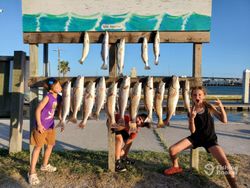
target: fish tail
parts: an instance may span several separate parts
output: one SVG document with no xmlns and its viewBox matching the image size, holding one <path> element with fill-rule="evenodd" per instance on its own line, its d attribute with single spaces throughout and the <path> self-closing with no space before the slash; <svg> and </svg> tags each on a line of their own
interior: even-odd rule
<svg viewBox="0 0 250 188">
<path fill-rule="evenodd" d="M 81 121 L 78 126 L 80 128 L 84 129 L 86 125 L 87 124 L 83 121 Z"/>
<path fill-rule="evenodd" d="M 106 68 L 108 68 L 106 63 L 104 62 L 101 67 L 101 69 L 106 70 L 108 69 Z"/>
<path fill-rule="evenodd" d="M 165 124 L 164 123 L 162 119 L 158 121 L 158 123 L 157 127 L 160 128 L 164 127 Z"/>
<path fill-rule="evenodd" d="M 164 125 L 169 126 L 170 126 L 170 118 L 169 117 L 167 118 L 164 120 L 163 119 Z"/>
<path fill-rule="evenodd" d="M 159 64 L 159 60 L 155 60 L 154 64 L 157 65 Z"/>
<path fill-rule="evenodd" d="M 72 117 L 68 119 L 70 120 L 67 120 L 75 124 L 77 123 L 77 118 L 72 116 Z"/>
<path fill-rule="evenodd" d="M 80 64 L 83 64 L 83 60 L 81 58 L 79 61 Z"/>
<path fill-rule="evenodd" d="M 144 69 L 146 70 L 150 70 L 150 66 L 149 65 L 145 65 Z"/>
<path fill-rule="evenodd" d="M 117 124 L 121 126 L 125 126 L 125 122 L 124 118 L 121 118 L 119 119 Z"/>
<path fill-rule="evenodd" d="M 60 121 L 55 127 L 55 128 L 59 128 L 60 127 L 61 128 L 61 132 L 65 129 L 65 125 L 66 125 L 65 121 Z"/>
<path fill-rule="evenodd" d="M 96 111 L 93 115 L 94 119 L 99 120 L 99 113 L 97 112 Z"/>
</svg>

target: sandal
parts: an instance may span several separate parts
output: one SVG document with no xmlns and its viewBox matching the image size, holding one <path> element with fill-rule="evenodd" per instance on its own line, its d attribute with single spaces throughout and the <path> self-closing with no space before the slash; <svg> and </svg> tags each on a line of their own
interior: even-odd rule
<svg viewBox="0 0 250 188">
<path fill-rule="evenodd" d="M 184 170 L 180 167 L 172 167 L 168 169 L 166 169 L 164 170 L 164 174 L 167 175 L 171 175 L 179 173 L 180 173 Z"/>
<path fill-rule="evenodd" d="M 47 166 L 43 166 L 43 164 L 40 169 L 42 171 L 50 172 L 54 172 L 58 169 L 57 168 L 49 164 Z"/>
<path fill-rule="evenodd" d="M 40 180 L 38 178 L 36 173 L 32 174 L 27 173 L 29 174 L 27 174 L 28 178 L 28 183 L 31 185 L 36 185 L 40 184 Z"/>
</svg>

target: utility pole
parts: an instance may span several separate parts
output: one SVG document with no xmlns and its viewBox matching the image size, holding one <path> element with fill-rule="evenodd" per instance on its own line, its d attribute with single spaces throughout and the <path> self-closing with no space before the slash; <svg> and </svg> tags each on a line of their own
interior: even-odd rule
<svg viewBox="0 0 250 188">
<path fill-rule="evenodd" d="M 58 55 L 58 68 L 57 66 L 58 72 L 58 77 L 60 77 L 60 68 L 59 70 L 60 62 L 60 52 L 63 50 L 59 48 L 55 50 L 52 51 L 57 51 Z"/>
</svg>

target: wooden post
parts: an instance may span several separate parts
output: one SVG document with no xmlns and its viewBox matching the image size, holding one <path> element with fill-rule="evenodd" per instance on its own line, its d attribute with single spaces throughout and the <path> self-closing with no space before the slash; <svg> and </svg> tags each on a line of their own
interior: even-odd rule
<svg viewBox="0 0 250 188">
<path fill-rule="evenodd" d="M 10 115 L 10 128 L 9 153 L 14 153 L 22 151 L 22 143 L 23 121 L 23 115 L 24 93 L 24 79 L 25 71 L 26 53 L 21 51 L 15 51 L 14 54 L 14 61 L 12 79 L 12 87 Z"/>
<path fill-rule="evenodd" d="M 111 172 L 115 172 L 115 133 L 111 131 L 111 129 L 112 128 L 108 127 L 108 168 Z M 109 75 L 114 81 L 117 76 L 117 72 L 116 57 L 116 46 L 117 45 L 113 44 L 110 46 L 109 57 Z"/>
<path fill-rule="evenodd" d="M 44 73 L 45 77 L 48 77 L 48 69 L 49 71 L 48 64 L 49 66 L 48 60 L 49 62 L 48 57 L 48 44 L 46 44 L 48 43 L 44 44 L 43 53 L 43 57 L 44 69 Z"/>
<path fill-rule="evenodd" d="M 250 70 L 246 69 L 245 71 L 244 69 L 243 76 L 243 80 L 242 78 L 243 84 L 242 84 L 243 86 L 242 101 L 244 104 L 249 103 L 249 86 L 250 74 Z"/>
<path fill-rule="evenodd" d="M 202 81 L 201 78 L 201 73 L 202 55 L 202 43 L 194 43 L 193 46 L 193 74 L 192 74 L 195 79 L 196 83 L 198 82 L 201 86 Z M 198 172 L 199 168 L 199 150 L 197 149 L 191 149 L 190 154 L 190 168 L 193 168 L 197 170 Z"/>
<path fill-rule="evenodd" d="M 34 77 L 38 76 L 38 45 L 36 44 L 31 44 L 29 45 L 30 53 L 30 62 L 29 73 L 29 77 Z M 31 87 L 30 90 L 30 96 L 29 94 L 30 100 L 30 135 L 31 133 L 31 132 L 35 126 L 35 111 L 38 104 L 38 89 L 34 87 L 35 88 Z M 30 145 L 30 160 L 33 150 L 34 146 Z"/>
</svg>

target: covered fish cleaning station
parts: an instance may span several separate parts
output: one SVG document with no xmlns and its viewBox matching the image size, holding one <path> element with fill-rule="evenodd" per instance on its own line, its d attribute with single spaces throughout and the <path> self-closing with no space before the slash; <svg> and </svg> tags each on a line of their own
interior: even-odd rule
<svg viewBox="0 0 250 188">
<path fill-rule="evenodd" d="M 174 3 L 167 1 L 144 0 L 143 3 L 136 3 L 131 7 L 127 1 L 118 0 L 114 2 L 110 0 L 77 0 L 73 1 L 67 0 L 56 1 L 44 0 L 40 1 L 36 0 L 22 0 L 23 26 L 23 42 L 29 45 L 29 67 L 28 71 L 29 77 L 28 81 L 30 90 L 29 96 L 30 100 L 30 131 L 35 125 L 35 110 L 38 104 L 38 87 L 42 87 L 43 83 L 47 77 L 38 77 L 38 46 L 43 44 L 44 63 L 47 64 L 49 60 L 49 44 L 55 43 L 72 44 L 83 44 L 86 32 L 88 33 L 90 45 L 94 43 L 102 43 L 106 30 L 109 34 L 109 59 L 108 68 L 109 76 L 105 78 L 107 86 L 114 81 L 118 81 L 120 77 L 117 71 L 117 43 L 124 38 L 126 43 L 134 44 L 141 43 L 143 38 L 147 39 L 148 43 L 153 43 L 157 32 L 159 31 L 160 43 L 191 43 L 193 48 L 192 73 L 192 77 L 180 78 L 180 85 L 182 86 L 184 80 L 189 80 L 191 86 L 197 85 L 201 85 L 202 43 L 209 43 L 210 39 L 211 11 L 212 0 L 192 1 L 175 0 Z M 22 143 L 22 113 L 17 113 L 17 121 L 11 121 L 10 152 L 16 152 L 20 151 L 21 147 L 12 147 L 13 143 Z M 115 135 L 109 127 L 108 130 L 108 169 L 115 172 Z M 197 149 L 190 152 L 190 167 L 198 170 L 199 166 L 199 153 Z M 154 77 L 155 84 L 162 80 L 166 83 L 167 88 L 172 75 L 167 75 Z M 57 77 L 61 84 L 65 83 L 68 79 L 74 82 L 75 77 Z M 83 69 L 83 75 L 85 78 L 85 84 L 89 81 L 96 81 L 98 77 L 85 77 Z M 131 84 L 146 77 L 139 77 L 131 78 Z M 23 98 L 18 97 L 17 104 L 21 104 Z M 146 76 L 148 70 L 144 70 Z M 159 52 L 164 54 L 164 51 Z"/>
</svg>

